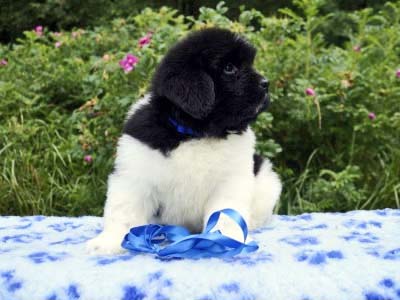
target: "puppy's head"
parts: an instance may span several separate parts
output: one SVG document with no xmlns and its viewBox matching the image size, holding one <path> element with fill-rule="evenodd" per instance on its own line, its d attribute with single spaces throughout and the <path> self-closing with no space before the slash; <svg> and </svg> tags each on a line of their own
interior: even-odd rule
<svg viewBox="0 0 400 300">
<path fill-rule="evenodd" d="M 166 98 L 185 113 L 196 120 L 207 123 L 211 126 L 223 128 L 225 130 L 242 130 L 252 121 L 256 118 L 259 113 L 267 107 L 269 101 L 268 96 L 268 81 L 253 69 L 253 63 L 256 53 L 255 48 L 238 35 L 226 30 L 213 28 L 198 31 L 191 34 L 172 47 L 161 62 L 153 78 L 152 90 L 155 95 Z"/>
</svg>

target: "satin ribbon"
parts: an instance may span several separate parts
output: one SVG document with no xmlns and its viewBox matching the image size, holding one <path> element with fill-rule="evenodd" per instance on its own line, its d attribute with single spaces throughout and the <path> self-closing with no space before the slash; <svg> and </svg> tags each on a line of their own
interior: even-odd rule
<svg viewBox="0 0 400 300">
<path fill-rule="evenodd" d="M 232 209 L 224 209 L 215 212 L 211 215 L 203 232 L 198 234 L 192 234 L 185 228 L 181 226 L 162 225 L 152 224 L 131 228 L 129 233 L 125 235 L 124 239 L 122 243 L 122 247 L 134 252 L 143 252 L 152 253 L 164 258 L 189 258 L 193 259 L 215 257 L 231 257 L 240 253 L 249 253 L 257 250 L 258 246 L 254 241 L 247 243 L 240 242 L 229 237 L 222 235 L 219 230 L 212 231 L 218 221 L 221 214 L 222 213 L 228 216 L 238 224 L 242 230 L 245 242 L 247 237 L 248 231 L 247 224 L 241 215 L 236 211 Z"/>
<path fill-rule="evenodd" d="M 193 136 L 196 137 L 200 137 L 201 135 L 192 129 L 193 128 L 187 127 L 178 123 L 177 121 L 170 117 L 169 119 L 168 119 L 171 125 L 175 127 L 176 131 L 182 134 L 187 135 Z"/>
</svg>

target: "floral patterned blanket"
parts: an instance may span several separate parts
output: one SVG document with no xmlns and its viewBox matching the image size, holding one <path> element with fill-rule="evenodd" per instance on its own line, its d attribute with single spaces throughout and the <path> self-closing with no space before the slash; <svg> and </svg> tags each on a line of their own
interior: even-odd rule
<svg viewBox="0 0 400 300">
<path fill-rule="evenodd" d="M 251 233 L 252 238 L 261 246 L 257 252 L 224 259 L 217 258 L 194 260 L 183 259 L 161 260 L 151 255 L 126 253 L 118 256 L 90 256 L 85 253 L 85 242 L 99 233 L 102 227 L 102 219 L 97 217 L 85 217 L 75 218 L 38 216 L 26 217 L 0 217 L 0 300 L 51 300 L 74 299 L 94 300 L 111 299 L 137 300 L 144 299 L 167 300 L 249 299 L 300 300 L 333 299 L 372 300 L 400 299 L 400 210 L 386 209 L 373 211 L 354 211 L 346 213 L 316 213 L 293 216 L 275 216 L 269 225 Z"/>
</svg>

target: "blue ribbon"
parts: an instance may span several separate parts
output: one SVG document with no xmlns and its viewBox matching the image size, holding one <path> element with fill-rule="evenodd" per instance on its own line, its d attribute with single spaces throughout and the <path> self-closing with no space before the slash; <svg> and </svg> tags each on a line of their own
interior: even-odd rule
<svg viewBox="0 0 400 300">
<path fill-rule="evenodd" d="M 170 117 L 168 119 L 171 125 L 175 127 L 176 131 L 182 134 L 187 135 L 198 137 L 201 135 L 192 129 L 193 128 L 187 127 L 178 123 L 177 121 Z"/>
<path fill-rule="evenodd" d="M 245 241 L 248 233 L 247 224 L 241 215 L 236 211 L 232 209 L 224 209 L 215 212 L 211 215 L 203 232 L 199 234 L 195 234 L 191 235 L 187 229 L 181 226 L 162 225 L 152 224 L 131 228 L 129 233 L 125 235 L 124 239 L 122 243 L 122 247 L 134 252 L 143 252 L 152 253 L 164 258 L 189 258 L 193 259 L 215 257 L 231 257 L 240 253 L 249 253 L 257 250 L 258 246 L 254 241 L 247 243 L 240 242 L 224 235 L 218 230 L 211 232 L 217 223 L 222 212 L 231 218 L 241 227 Z"/>
</svg>

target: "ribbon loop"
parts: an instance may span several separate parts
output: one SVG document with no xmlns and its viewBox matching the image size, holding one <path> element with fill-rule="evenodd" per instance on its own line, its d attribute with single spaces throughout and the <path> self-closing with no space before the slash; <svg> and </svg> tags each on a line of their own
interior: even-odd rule
<svg viewBox="0 0 400 300">
<path fill-rule="evenodd" d="M 187 229 L 181 226 L 162 225 L 152 224 L 131 228 L 129 233 L 125 236 L 122 243 L 122 247 L 131 251 L 152 253 L 164 258 L 190 258 L 195 259 L 213 257 L 230 257 L 242 253 L 249 253 L 257 250 L 258 246 L 254 241 L 246 244 L 246 240 L 248 233 L 247 225 L 244 219 L 237 211 L 228 208 L 214 212 L 210 217 L 203 232 L 199 234 L 195 234 L 191 235 Z M 245 242 L 241 242 L 226 236 L 222 235 L 220 231 L 212 231 L 218 222 L 221 213 L 225 214 L 237 223 L 242 230 Z"/>
</svg>

